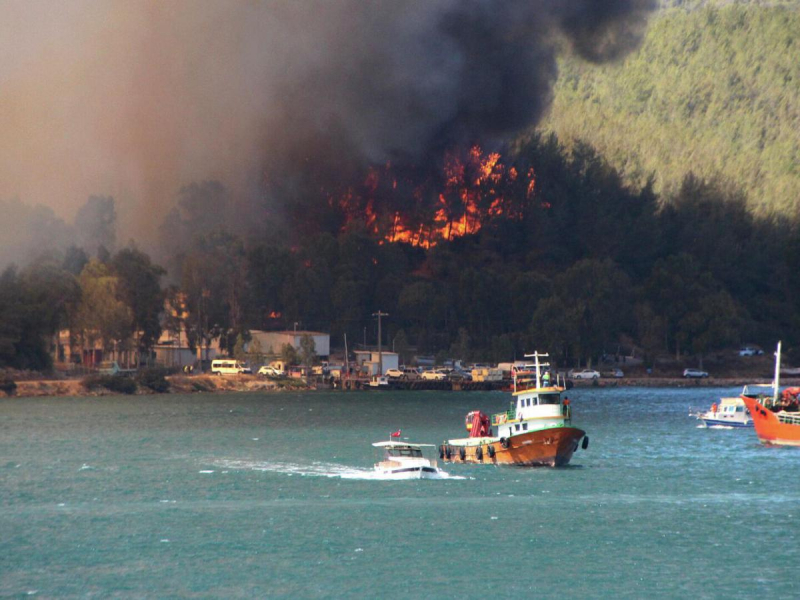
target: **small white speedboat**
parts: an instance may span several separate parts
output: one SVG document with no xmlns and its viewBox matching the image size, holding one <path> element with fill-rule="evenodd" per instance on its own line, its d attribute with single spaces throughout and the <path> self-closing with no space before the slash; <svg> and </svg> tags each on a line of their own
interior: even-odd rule
<svg viewBox="0 0 800 600">
<path fill-rule="evenodd" d="M 720 398 L 719 404 L 714 403 L 709 410 L 702 412 L 697 412 L 694 416 L 703 421 L 706 427 L 738 428 L 753 427 L 753 423 L 752 418 L 743 400 L 739 397 Z"/>
<path fill-rule="evenodd" d="M 423 448 L 435 448 L 434 444 L 419 444 L 390 441 L 385 441 L 371 444 L 382 451 L 382 460 L 374 465 L 375 471 L 379 476 L 394 479 L 434 479 L 447 477 L 447 474 L 439 469 L 437 461 L 423 456 Z"/>
</svg>

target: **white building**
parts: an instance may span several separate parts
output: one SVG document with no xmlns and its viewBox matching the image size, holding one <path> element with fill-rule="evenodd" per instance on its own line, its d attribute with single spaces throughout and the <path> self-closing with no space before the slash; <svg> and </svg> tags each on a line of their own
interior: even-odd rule
<svg viewBox="0 0 800 600">
<path fill-rule="evenodd" d="M 318 357 L 323 358 L 327 358 L 330 354 L 330 334 L 326 333 L 310 331 L 270 331 L 250 330 L 252 340 L 248 345 L 247 350 L 251 352 L 253 341 L 258 340 L 261 346 L 261 351 L 266 354 L 279 354 L 283 346 L 287 344 L 291 345 L 295 350 L 299 351 L 301 339 L 306 335 L 310 336 L 313 340 L 315 344 L 315 351 Z"/>
<path fill-rule="evenodd" d="M 213 339 L 208 349 L 204 346 L 193 351 L 188 344 L 188 338 L 184 329 L 176 333 L 163 329 L 158 341 L 153 347 L 157 365 L 169 367 L 181 367 L 194 364 L 201 359 L 212 360 L 220 354 L 219 339 Z"/>
<path fill-rule="evenodd" d="M 381 352 L 379 357 L 378 351 L 355 351 L 356 361 L 361 372 L 369 376 L 378 375 L 380 370 L 379 365 L 382 361 L 383 370 L 381 375 L 385 374 L 389 369 L 397 369 L 399 366 L 399 354 L 392 352 Z"/>
</svg>

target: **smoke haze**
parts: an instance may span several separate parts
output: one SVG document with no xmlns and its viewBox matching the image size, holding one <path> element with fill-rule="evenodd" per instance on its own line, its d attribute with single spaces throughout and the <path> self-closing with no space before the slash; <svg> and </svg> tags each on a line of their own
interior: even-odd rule
<svg viewBox="0 0 800 600">
<path fill-rule="evenodd" d="M 133 236 L 150 243 L 182 186 L 201 180 L 220 180 L 240 204 L 257 207 L 264 195 L 265 182 L 302 180 L 312 166 L 317 178 L 344 177 L 369 163 L 396 160 L 418 161 L 452 143 L 501 140 L 536 122 L 549 105 L 558 52 L 571 50 L 592 61 L 616 59 L 637 45 L 654 4 L 651 0 L 381 0 L 282 0 L 250 2 L 195 0 L 71 0 L 67 1 L 7 0 L 0 5 L 0 201 L 0 235 L 15 220 L 14 200 L 52 208 L 56 216 L 71 222 L 89 195 L 114 196 L 123 240 Z M 0 261 L 7 255 L 0 240 Z"/>
</svg>

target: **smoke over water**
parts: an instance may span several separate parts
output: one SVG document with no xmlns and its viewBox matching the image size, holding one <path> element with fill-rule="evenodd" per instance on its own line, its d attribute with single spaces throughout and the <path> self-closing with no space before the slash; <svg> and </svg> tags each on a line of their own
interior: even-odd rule
<svg viewBox="0 0 800 600">
<path fill-rule="evenodd" d="M 374 162 L 396 161 L 419 162 L 453 144 L 500 141 L 537 122 L 548 106 L 559 51 L 574 51 L 592 62 L 616 59 L 637 45 L 654 4 L 653 0 L 383 0 L 368 2 L 361 0 L 278 0 L 261 2 L 128 0 L 8 1 L 0 9 L 0 235 L 16 215 L 11 199 L 52 208 L 57 217 L 70 221 L 89 195 L 114 196 L 124 241 L 132 236 L 149 241 L 183 185 L 202 180 L 219 180 L 241 205 L 259 207 L 266 182 L 285 191 L 295 188 L 313 172 L 315 179 L 346 178 Z M 0 261 L 6 255 L 0 241 Z"/>
</svg>

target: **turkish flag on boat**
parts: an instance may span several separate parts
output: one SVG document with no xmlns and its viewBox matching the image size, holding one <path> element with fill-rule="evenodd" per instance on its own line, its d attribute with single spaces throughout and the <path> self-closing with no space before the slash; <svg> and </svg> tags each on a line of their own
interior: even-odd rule
<svg viewBox="0 0 800 600">
<path fill-rule="evenodd" d="M 401 433 L 401 430 L 397 430 L 396 432 L 391 433 L 391 437 L 400 437 Z"/>
</svg>

